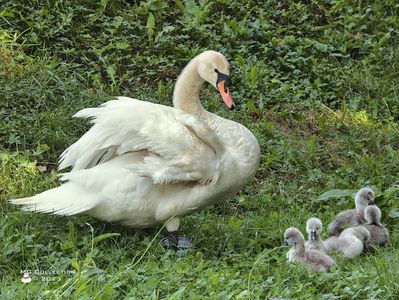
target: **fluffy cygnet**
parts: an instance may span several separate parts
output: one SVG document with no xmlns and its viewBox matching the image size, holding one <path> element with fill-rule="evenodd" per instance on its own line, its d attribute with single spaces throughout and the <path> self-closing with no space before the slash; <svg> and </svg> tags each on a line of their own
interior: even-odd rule
<svg viewBox="0 0 399 300">
<path fill-rule="evenodd" d="M 328 253 L 334 250 L 341 252 L 344 257 L 351 259 L 358 256 L 363 252 L 364 248 L 364 244 L 369 240 L 370 236 L 370 232 L 365 228 L 361 226 L 353 227 L 343 230 L 339 237 L 332 237 L 324 241 L 324 245 Z"/>
<path fill-rule="evenodd" d="M 329 235 L 338 236 L 346 228 L 357 226 L 365 223 L 364 213 L 364 209 L 369 205 L 374 205 L 374 192 L 369 188 L 365 187 L 365 188 L 360 189 L 357 193 L 355 197 L 355 209 L 351 209 L 343 211 L 337 215 L 334 221 L 329 224 L 328 229 Z"/>
<path fill-rule="evenodd" d="M 306 231 L 308 234 L 308 241 L 305 242 L 305 249 L 308 250 L 317 250 L 326 253 L 326 250 L 324 246 L 320 236 L 322 231 L 322 223 L 320 219 L 313 217 L 307 221 L 306 227 Z"/>
<path fill-rule="evenodd" d="M 315 250 L 305 250 L 305 241 L 303 235 L 297 228 L 291 227 L 285 231 L 284 236 L 284 241 L 283 245 L 288 245 L 292 246 L 288 254 L 288 262 L 297 261 L 301 263 L 307 268 L 312 271 L 319 272 L 325 272 L 329 271 L 332 266 L 335 265 L 335 261 L 329 256 L 319 251 Z"/>
<path fill-rule="evenodd" d="M 365 210 L 365 214 L 366 224 L 362 225 L 364 227 L 370 232 L 370 239 L 366 244 L 366 248 L 369 249 L 376 245 L 383 246 L 389 243 L 389 233 L 387 229 L 383 225 L 381 222 L 381 210 L 375 205 L 371 206 L 367 206 Z"/>
</svg>

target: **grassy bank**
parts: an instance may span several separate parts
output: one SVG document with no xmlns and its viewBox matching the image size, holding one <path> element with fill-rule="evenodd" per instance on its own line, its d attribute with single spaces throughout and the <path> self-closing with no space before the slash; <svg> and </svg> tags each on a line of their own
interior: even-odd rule
<svg viewBox="0 0 399 300">
<path fill-rule="evenodd" d="M 399 179 L 399 49 L 399 8 L 395 1 L 358 1 L 357 5 L 342 1 L 264 1 L 261 5 L 254 1 L 101 1 L 32 1 L 3 1 L 0 11 L 0 253 L 0 298 L 11 299 L 33 298 L 120 299 L 124 297 L 134 299 L 224 299 L 259 298 L 394 299 L 399 293 L 396 277 L 399 271 Z M 206 49 L 222 51 L 231 63 L 232 93 L 239 110 L 233 112 L 227 111 L 212 87 L 202 89 L 203 105 L 209 110 L 245 125 L 257 136 L 262 152 L 261 164 L 255 178 L 233 199 L 187 217 L 182 222 L 182 232 L 192 238 L 193 251 L 181 257 L 161 245 L 161 227 L 139 231 L 101 222 L 85 216 L 66 218 L 22 212 L 7 203 L 7 199 L 31 195 L 58 185 L 56 168 L 58 155 L 88 129 L 88 123 L 70 117 L 82 107 L 95 106 L 119 94 L 170 106 L 174 82 L 181 69 L 193 56 Z M 303 231 L 309 216 L 318 216 L 326 226 L 337 212 L 354 205 L 350 193 L 366 184 L 375 189 L 385 224 L 391 233 L 391 245 L 350 262 L 337 257 L 337 267 L 328 274 L 309 274 L 299 266 L 287 267 L 285 253 L 278 250 L 285 228 L 295 226 Z M 32 275 L 33 281 L 25 286 L 20 282 L 21 270 L 41 271 Z M 328 198 L 319 196 L 336 189 Z M 50 269 L 56 274 L 44 274 Z"/>
</svg>

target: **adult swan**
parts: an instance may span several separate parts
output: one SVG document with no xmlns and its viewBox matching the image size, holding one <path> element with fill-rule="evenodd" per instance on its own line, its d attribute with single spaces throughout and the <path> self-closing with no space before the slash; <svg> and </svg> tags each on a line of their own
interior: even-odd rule
<svg viewBox="0 0 399 300">
<path fill-rule="evenodd" d="M 260 150 L 257 140 L 247 128 L 240 124 L 220 117 L 205 110 L 200 103 L 199 91 L 205 80 L 216 87 L 228 108 L 233 109 L 234 103 L 229 91 L 231 80 L 229 76 L 229 64 L 222 54 L 212 51 L 206 51 L 194 58 L 184 69 L 176 82 L 173 98 L 174 107 L 170 107 L 120 96 L 96 108 L 87 108 L 78 112 L 74 117 L 89 118 L 94 125 L 81 138 L 62 153 L 60 160 L 60 170 L 71 166 L 73 171 L 61 175 L 62 185 L 31 197 L 11 200 L 12 203 L 24 206 L 25 210 L 65 215 L 86 214 L 108 222 L 117 222 L 129 227 L 149 227 L 163 222 L 175 243 L 180 222 L 180 217 L 206 206 L 233 196 L 254 174 L 258 166 Z"/>
</svg>

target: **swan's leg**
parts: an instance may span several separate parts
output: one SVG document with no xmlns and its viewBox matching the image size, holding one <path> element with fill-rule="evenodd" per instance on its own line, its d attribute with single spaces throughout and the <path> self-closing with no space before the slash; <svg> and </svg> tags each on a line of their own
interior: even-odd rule
<svg viewBox="0 0 399 300">
<path fill-rule="evenodd" d="M 168 237 L 169 245 L 170 247 L 177 250 L 178 248 L 178 239 L 179 239 L 178 235 L 178 231 L 180 224 L 180 218 L 178 217 L 174 217 L 166 221 L 165 225 L 168 233 Z"/>
<path fill-rule="evenodd" d="M 165 223 L 168 233 L 168 246 L 175 250 L 179 256 L 186 252 L 190 249 L 191 242 L 190 239 L 184 236 L 180 236 L 178 235 L 178 231 L 180 224 L 180 218 L 178 217 L 174 217 L 170 219 Z"/>
<path fill-rule="evenodd" d="M 168 232 L 174 232 L 178 230 L 180 225 L 180 218 L 178 217 L 173 217 L 166 221 L 165 225 Z"/>
</svg>

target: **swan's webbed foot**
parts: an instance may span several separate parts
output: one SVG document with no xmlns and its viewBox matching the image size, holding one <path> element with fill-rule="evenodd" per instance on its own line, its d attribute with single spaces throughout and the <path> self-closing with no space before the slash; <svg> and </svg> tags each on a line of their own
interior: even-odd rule
<svg viewBox="0 0 399 300">
<path fill-rule="evenodd" d="M 191 240 L 188 238 L 184 236 L 178 236 L 178 231 L 167 232 L 167 236 L 168 237 L 163 240 L 163 245 L 171 249 L 175 250 L 178 256 L 180 256 L 189 251 L 190 251 L 191 245 Z"/>
<path fill-rule="evenodd" d="M 180 218 L 178 217 L 173 217 L 168 220 L 165 224 L 167 231 L 167 238 L 163 240 L 163 245 L 171 249 L 175 250 L 178 256 L 180 256 L 189 251 L 191 247 L 191 243 L 190 239 L 184 236 L 180 236 L 178 235 L 178 231 L 180 223 Z"/>
<path fill-rule="evenodd" d="M 187 237 L 183 236 L 179 236 L 178 239 L 177 249 L 176 252 L 178 256 L 184 255 L 184 254 L 189 252 L 191 249 L 191 240 Z"/>
<path fill-rule="evenodd" d="M 167 232 L 167 238 L 165 242 L 166 246 L 174 250 L 177 250 L 178 244 L 178 239 L 179 239 L 178 235 L 178 231 L 173 231 L 171 232 Z"/>
</svg>

